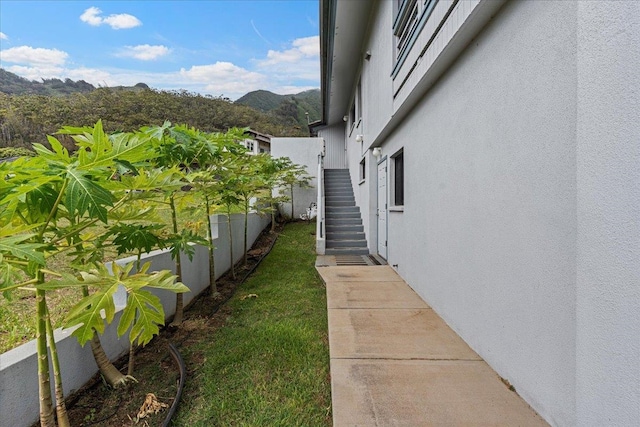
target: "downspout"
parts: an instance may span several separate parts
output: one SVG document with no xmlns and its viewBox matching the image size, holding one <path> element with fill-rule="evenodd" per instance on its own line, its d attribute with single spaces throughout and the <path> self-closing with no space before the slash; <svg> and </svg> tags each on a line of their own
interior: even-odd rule
<svg viewBox="0 0 640 427">
<path fill-rule="evenodd" d="M 318 156 L 318 171 L 317 175 L 318 179 L 317 190 L 317 208 L 316 231 L 316 251 L 318 255 L 324 255 L 326 247 L 325 230 L 325 212 L 324 179 L 324 167 L 323 163 L 324 153 L 324 140 L 323 142 L 323 150 Z"/>
</svg>

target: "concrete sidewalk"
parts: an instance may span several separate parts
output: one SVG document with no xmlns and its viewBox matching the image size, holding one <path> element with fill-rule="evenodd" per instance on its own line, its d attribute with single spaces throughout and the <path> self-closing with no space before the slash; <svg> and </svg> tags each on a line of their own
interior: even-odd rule
<svg viewBox="0 0 640 427">
<path fill-rule="evenodd" d="M 517 394 L 509 390 L 496 373 L 388 266 L 327 266 L 326 257 L 316 267 L 326 284 L 327 292 L 333 419 L 334 426 L 541 426 L 547 425 Z"/>
</svg>

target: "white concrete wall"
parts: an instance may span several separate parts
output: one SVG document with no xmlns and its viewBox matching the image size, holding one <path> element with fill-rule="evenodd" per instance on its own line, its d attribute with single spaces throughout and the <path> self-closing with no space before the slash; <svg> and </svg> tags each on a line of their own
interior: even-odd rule
<svg viewBox="0 0 640 427">
<path fill-rule="evenodd" d="M 305 166 L 307 172 L 312 178 L 309 184 L 309 188 L 294 187 L 294 217 L 299 219 L 301 214 L 305 213 L 310 204 L 317 201 L 317 175 L 318 155 L 322 153 L 323 149 L 323 141 L 321 137 L 315 138 L 272 138 L 271 143 L 271 154 L 273 158 L 283 157 L 287 157 L 291 159 L 293 163 Z M 281 213 L 288 217 L 291 215 L 291 202 L 286 202 L 281 204 Z M 283 189 L 280 191 L 289 196 L 289 189 Z"/>
<path fill-rule="evenodd" d="M 341 124 L 325 128 L 319 131 L 319 137 L 323 138 L 325 142 L 325 152 L 324 166 L 328 169 L 343 169 L 347 167 L 346 161 L 345 144 L 345 123 L 339 123 Z"/>
<path fill-rule="evenodd" d="M 576 4 L 569 2 L 529 2 L 507 4 L 414 108 L 412 112 L 382 144 L 383 153 L 389 156 L 404 147 L 405 171 L 405 212 L 389 212 L 388 260 L 414 288 L 498 373 L 513 383 L 520 394 L 551 423 L 558 425 L 575 424 L 575 361 L 576 151 Z M 388 25 L 372 31 L 368 44 L 374 55 L 389 43 L 379 34 L 388 32 Z M 362 191 L 359 204 L 371 207 L 372 192 Z M 391 4 L 381 1 L 378 16 L 391 16 Z M 379 122 L 383 102 L 378 99 L 370 114 Z M 389 86 L 389 78 L 375 83 L 384 95 Z M 373 230 L 371 214 L 365 229 Z M 369 81 L 364 68 L 363 81 Z M 371 69 L 372 77 L 380 71 Z"/>
<path fill-rule="evenodd" d="M 28 427 L 38 420 L 38 388 L 36 350 L 35 340 L 0 355 L 0 427 Z M 88 344 L 81 348 L 75 337 L 71 336 L 69 330 L 57 329 L 55 334 L 60 361 L 64 387 L 66 396 L 83 385 L 98 371 Z M 192 290 L 185 294 L 185 305 L 209 286 L 207 249 L 198 245 L 192 263 L 183 254 L 183 282 Z M 109 357 L 114 360 L 127 353 L 130 346 L 126 337 L 118 339 L 116 331 L 121 312 L 126 300 L 125 291 L 118 291 L 114 297 L 118 311 L 113 323 L 107 326 L 101 340 Z M 220 276 L 230 268 L 229 240 L 226 216 L 215 214 L 212 218 L 215 242 L 216 277 Z M 232 215 L 234 258 L 236 262 L 242 258 L 244 226 L 243 214 Z M 169 269 L 175 272 L 175 266 L 167 250 L 153 252 L 143 256 L 143 261 L 150 261 L 152 265 L 151 270 Z M 248 240 L 250 246 L 269 222 L 269 218 L 250 213 L 249 221 Z M 165 312 L 165 318 L 170 318 L 175 313 L 175 294 L 167 291 L 151 290 L 161 298 Z M 134 257 L 117 261 L 120 265 L 134 260 Z"/>
<path fill-rule="evenodd" d="M 363 114 L 365 147 L 369 147 L 372 141 L 378 136 L 393 114 L 393 99 L 391 74 L 393 63 L 392 53 L 394 48 L 394 39 L 390 35 L 389 27 L 393 21 L 393 12 L 391 2 L 378 2 L 372 15 L 372 28 L 379 29 L 370 35 L 370 39 L 363 47 L 371 52 L 370 60 L 362 60 L 362 101 L 364 105 Z"/>
<path fill-rule="evenodd" d="M 597 2 L 583 1 L 578 4 L 578 30 L 577 191 L 577 340 L 576 395 L 577 415 L 576 424 L 583 426 L 637 426 L 640 422 L 640 81 L 640 2 Z"/>
<path fill-rule="evenodd" d="M 636 74 L 640 66 L 640 2 L 548 2 L 528 1 L 506 3 L 429 89 L 395 130 L 384 127 L 395 119 L 388 104 L 391 81 L 387 74 L 392 2 L 379 2 L 365 47 L 372 52 L 371 62 L 363 64 L 361 79 L 366 90 L 363 123 L 366 144 L 377 137 L 384 155 L 392 155 L 403 147 L 405 164 L 405 211 L 389 213 L 388 260 L 409 284 L 502 376 L 552 425 L 567 426 L 636 425 L 640 417 L 640 200 L 640 84 Z M 355 190 L 368 233 L 375 233 L 375 178 Z M 356 177 L 360 157 L 349 153 L 349 168 Z"/>
</svg>

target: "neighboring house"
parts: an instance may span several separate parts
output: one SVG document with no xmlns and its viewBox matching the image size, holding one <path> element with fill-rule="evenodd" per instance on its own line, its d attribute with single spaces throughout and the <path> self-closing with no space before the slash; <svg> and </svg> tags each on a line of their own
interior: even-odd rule
<svg viewBox="0 0 640 427">
<path fill-rule="evenodd" d="M 311 127 L 326 143 L 325 168 L 349 169 L 370 252 L 380 254 L 438 314 L 553 426 L 637 426 L 640 419 L 640 77 L 640 1 L 543 1 L 439 0 L 350 1 L 320 0 L 323 119 Z"/>
<path fill-rule="evenodd" d="M 244 140 L 240 143 L 245 146 L 249 152 L 251 154 L 270 153 L 271 149 L 271 135 L 265 134 L 250 129 L 245 133 L 249 136 Z"/>
</svg>

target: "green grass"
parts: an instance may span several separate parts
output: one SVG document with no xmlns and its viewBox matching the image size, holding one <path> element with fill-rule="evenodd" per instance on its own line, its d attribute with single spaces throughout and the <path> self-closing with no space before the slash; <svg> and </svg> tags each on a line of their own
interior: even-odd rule
<svg viewBox="0 0 640 427">
<path fill-rule="evenodd" d="M 314 268 L 314 225 L 295 223 L 287 226 L 279 237 L 275 246 L 256 271 L 241 287 L 229 303 L 230 313 L 225 324 L 208 341 L 185 350 L 188 356 L 199 352 L 205 360 L 188 379 L 188 385 L 173 425 L 180 426 L 331 426 L 329 370 L 325 289 Z M 250 294 L 256 294 L 257 298 L 241 298 Z"/>
</svg>

